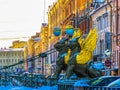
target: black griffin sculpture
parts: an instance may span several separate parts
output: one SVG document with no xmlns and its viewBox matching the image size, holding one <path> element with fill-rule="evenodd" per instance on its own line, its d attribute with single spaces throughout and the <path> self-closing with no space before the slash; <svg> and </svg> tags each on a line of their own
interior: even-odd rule
<svg viewBox="0 0 120 90">
<path fill-rule="evenodd" d="M 67 38 L 63 38 L 54 45 L 54 48 L 59 52 L 58 55 L 56 62 L 56 70 L 53 76 L 54 78 L 58 78 L 59 74 L 60 74 L 61 70 L 65 70 L 67 65 L 65 64 L 64 59 L 66 54 L 68 50 L 67 46 L 67 42 L 68 38 L 66 37 Z"/>
<path fill-rule="evenodd" d="M 68 41 L 68 46 L 67 44 L 68 48 L 72 49 L 71 50 L 71 54 L 69 58 L 66 72 L 65 78 L 68 79 L 69 79 L 72 74 L 74 73 L 79 77 L 86 77 L 91 78 L 95 77 L 103 75 L 102 74 L 102 72 L 94 69 L 94 68 L 91 67 L 91 61 L 89 61 L 85 64 L 77 64 L 76 60 L 76 56 L 77 56 L 79 52 L 80 54 L 81 49 L 80 44 L 78 42 L 79 36 L 78 38 L 74 38 Z"/>
</svg>

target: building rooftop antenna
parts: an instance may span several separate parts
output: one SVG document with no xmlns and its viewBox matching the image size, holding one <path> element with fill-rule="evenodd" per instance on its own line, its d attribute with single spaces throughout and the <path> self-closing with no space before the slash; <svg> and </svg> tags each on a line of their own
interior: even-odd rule
<svg viewBox="0 0 120 90">
<path fill-rule="evenodd" d="M 46 4 L 46 0 L 44 0 L 44 4 L 43 13 L 43 21 L 45 24 L 45 16 Z"/>
</svg>

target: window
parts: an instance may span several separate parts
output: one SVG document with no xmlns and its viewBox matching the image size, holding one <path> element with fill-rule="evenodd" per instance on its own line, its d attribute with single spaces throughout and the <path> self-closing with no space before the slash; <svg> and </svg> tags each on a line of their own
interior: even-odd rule
<svg viewBox="0 0 120 90">
<path fill-rule="evenodd" d="M 102 27 L 100 28 L 104 29 L 104 19 L 105 18 L 101 17 L 101 21 Z"/>
<path fill-rule="evenodd" d="M 96 21 L 97 20 L 93 21 L 92 25 L 93 27 L 91 28 L 96 28 Z"/>
<path fill-rule="evenodd" d="M 99 32 L 100 29 L 100 17 L 98 17 L 97 20 L 97 28 Z"/>
<path fill-rule="evenodd" d="M 69 8 L 67 6 L 65 9 L 65 16 L 66 18 L 69 14 Z"/>
<path fill-rule="evenodd" d="M 5 60 L 3 60 L 3 63 L 5 63 Z"/>
<path fill-rule="evenodd" d="M 52 56 L 52 54 L 50 54 L 50 60 L 51 62 L 49 63 L 53 63 Z"/>
<path fill-rule="evenodd" d="M 98 17 L 97 20 L 97 27 L 98 31 L 99 31 L 107 27 L 108 27 L 108 15 L 104 14 L 103 15 Z"/>
<path fill-rule="evenodd" d="M 97 46 L 93 52 L 94 55 L 98 54 L 97 53 Z"/>
<path fill-rule="evenodd" d="M 15 63 L 17 63 L 17 59 L 15 59 Z"/>
<path fill-rule="evenodd" d="M 104 49 L 105 47 L 104 40 L 101 40 L 101 46 L 102 52 L 101 50 L 102 54 L 103 54 L 105 50 Z"/>
<path fill-rule="evenodd" d="M 108 27 L 108 13 L 104 13 L 106 14 L 103 14 L 104 24 L 104 28 Z"/>
<path fill-rule="evenodd" d="M 14 62 L 13 58 L 12 60 L 12 64 Z"/>
<path fill-rule="evenodd" d="M 120 34 L 120 26 L 118 26 L 118 34 Z M 120 16 L 119 16 L 119 19 L 118 22 L 120 22 Z M 120 15 L 120 14 L 119 14 Z"/>
</svg>

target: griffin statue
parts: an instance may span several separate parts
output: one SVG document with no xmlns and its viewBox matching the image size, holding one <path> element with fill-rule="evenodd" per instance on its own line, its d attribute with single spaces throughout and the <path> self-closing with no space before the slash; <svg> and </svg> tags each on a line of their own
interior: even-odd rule
<svg viewBox="0 0 120 90">
<path fill-rule="evenodd" d="M 59 52 L 58 57 L 56 63 L 57 66 L 56 69 L 54 76 L 54 77 L 58 77 L 59 73 L 60 75 L 61 70 L 66 69 L 65 79 L 69 79 L 72 74 L 74 73 L 79 77 L 84 77 L 93 78 L 99 76 L 103 75 L 101 74 L 103 73 L 99 70 L 94 69 L 96 68 L 92 68 L 91 62 L 92 54 L 96 46 L 97 36 L 97 30 L 95 29 L 91 29 L 88 34 L 86 38 L 82 38 L 82 31 L 80 29 L 76 28 L 74 28 L 70 25 L 68 25 L 65 30 L 66 36 L 66 38 L 63 38 L 54 45 L 55 49 Z"/>
</svg>

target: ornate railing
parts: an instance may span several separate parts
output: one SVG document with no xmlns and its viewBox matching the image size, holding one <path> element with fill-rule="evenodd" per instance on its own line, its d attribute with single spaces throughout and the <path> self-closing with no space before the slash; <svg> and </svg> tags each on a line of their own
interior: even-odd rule
<svg viewBox="0 0 120 90">
<path fill-rule="evenodd" d="M 97 86 L 74 86 L 74 83 L 71 83 L 70 81 L 66 83 L 65 82 L 59 83 L 58 84 L 58 90 L 120 90 L 120 87 L 111 87 Z"/>
<path fill-rule="evenodd" d="M 31 74 L 33 73 L 29 74 L 15 74 L 15 72 L 12 72 L 11 73 L 10 68 L 13 68 L 15 66 L 20 65 L 24 63 L 24 60 L 22 60 L 17 63 L 11 65 L 5 66 L 2 68 L 0 68 L 0 86 L 6 86 L 11 85 L 15 86 L 13 85 L 17 86 L 15 85 L 20 86 L 35 87 L 39 87 L 43 85 L 47 85 L 46 81 L 47 82 L 48 81 L 45 77 L 44 75 L 36 74 Z M 27 62 L 29 62 L 37 60 L 39 58 L 46 58 L 47 56 L 48 55 L 57 51 L 54 49 L 50 49 L 52 50 L 49 50 L 45 52 L 41 53 L 37 55 L 27 59 Z"/>
</svg>

